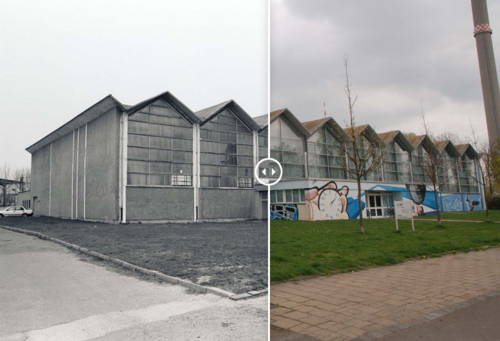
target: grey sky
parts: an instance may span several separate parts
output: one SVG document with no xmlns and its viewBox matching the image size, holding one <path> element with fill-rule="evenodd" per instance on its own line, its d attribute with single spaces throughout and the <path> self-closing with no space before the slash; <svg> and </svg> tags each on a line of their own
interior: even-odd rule
<svg viewBox="0 0 500 341">
<path fill-rule="evenodd" d="M 57 0 L 35 1 L 4 1 L 0 15 L 0 102 L 1 106 L 0 141 L 0 164 L 9 163 L 13 168 L 30 166 L 30 155 L 25 149 L 107 95 L 112 94 L 123 103 L 131 105 L 168 90 L 194 111 L 234 98 L 251 116 L 264 115 L 268 110 L 267 1 L 198 0 L 178 1 L 67 1 Z"/>
<path fill-rule="evenodd" d="M 389 0 L 358 0 L 354 1 L 324 0 L 309 1 L 301 0 L 271 0 L 271 110 L 288 107 L 302 122 L 323 117 L 323 102 L 326 102 L 327 113 L 343 126 L 348 118 L 343 57 L 346 52 L 349 56 L 349 74 L 353 94 L 359 95 L 354 109 L 357 124 L 371 124 L 379 133 L 394 130 L 422 133 L 420 100 L 434 134 L 450 131 L 466 136 L 470 135 L 469 116 L 481 138 L 487 138 L 486 124 L 473 28 L 471 0 L 411 1 Z M 494 32 L 492 36 L 496 59 L 500 54 L 500 1 L 488 0 L 490 24 Z"/>
</svg>

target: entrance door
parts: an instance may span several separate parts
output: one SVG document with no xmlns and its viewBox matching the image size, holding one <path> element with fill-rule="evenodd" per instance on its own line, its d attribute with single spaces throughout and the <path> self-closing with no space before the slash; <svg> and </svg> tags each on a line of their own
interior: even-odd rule
<svg viewBox="0 0 500 341">
<path fill-rule="evenodd" d="M 368 205 L 369 215 L 371 218 L 375 218 L 392 217 L 393 215 L 393 208 L 394 206 L 392 193 L 368 193 Z"/>
</svg>

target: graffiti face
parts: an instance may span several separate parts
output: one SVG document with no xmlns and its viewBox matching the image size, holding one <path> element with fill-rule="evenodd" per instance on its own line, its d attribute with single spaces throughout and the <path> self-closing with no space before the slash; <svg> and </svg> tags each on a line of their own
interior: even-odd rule
<svg viewBox="0 0 500 341">
<path fill-rule="evenodd" d="M 298 212 L 297 205 L 293 204 L 272 204 L 271 207 L 270 215 L 271 219 L 277 219 L 294 220 L 298 220 Z"/>
<path fill-rule="evenodd" d="M 322 220 L 345 219 L 349 219 L 349 216 L 347 212 L 347 195 L 349 190 L 347 186 L 343 186 L 339 191 L 335 182 L 331 181 L 321 188 L 314 187 L 306 190 L 305 193 L 306 205 L 309 215 L 310 220 Z"/>
</svg>

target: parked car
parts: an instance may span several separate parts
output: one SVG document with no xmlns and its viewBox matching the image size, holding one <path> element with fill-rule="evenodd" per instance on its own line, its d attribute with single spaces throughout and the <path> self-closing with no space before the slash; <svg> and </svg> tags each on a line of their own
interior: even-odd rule
<svg viewBox="0 0 500 341">
<path fill-rule="evenodd" d="M 0 209 L 0 218 L 7 217 L 11 217 L 15 216 L 24 217 L 30 216 L 34 213 L 33 212 L 32 210 L 26 209 L 22 206 L 13 206 L 2 209 Z"/>
</svg>

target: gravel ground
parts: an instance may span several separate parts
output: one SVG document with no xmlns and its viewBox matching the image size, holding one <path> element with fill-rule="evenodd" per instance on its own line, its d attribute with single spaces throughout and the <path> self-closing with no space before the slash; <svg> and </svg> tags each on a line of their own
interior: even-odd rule
<svg viewBox="0 0 500 341">
<path fill-rule="evenodd" d="M 159 271 L 168 275 L 190 280 L 198 284 L 217 287 L 237 294 L 254 290 L 266 289 L 268 285 L 268 233 L 267 222 L 196 223 L 178 224 L 128 224 L 118 225 L 77 221 L 43 217 L 15 218 L 0 219 L 0 224 L 39 232 L 146 268 Z"/>
</svg>

